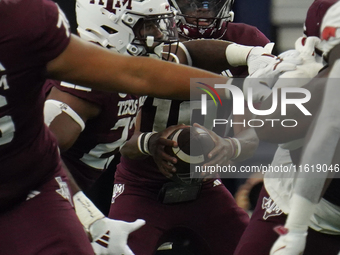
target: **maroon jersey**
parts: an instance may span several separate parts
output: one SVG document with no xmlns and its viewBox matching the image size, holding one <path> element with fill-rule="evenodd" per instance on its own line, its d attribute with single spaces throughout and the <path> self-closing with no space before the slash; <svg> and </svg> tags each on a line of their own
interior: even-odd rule
<svg viewBox="0 0 340 255">
<path fill-rule="evenodd" d="M 195 115 L 200 113 L 201 102 L 171 100 L 167 100 L 155 98 L 148 98 L 145 103 L 142 109 L 141 132 L 161 131 L 171 125 L 184 124 L 191 124 L 191 118 Z M 160 186 L 162 182 L 169 181 L 159 171 L 152 157 L 147 157 L 141 165 L 140 160 L 133 160 L 122 157 L 121 162 L 118 166 L 116 174 L 117 182 L 122 178 L 133 181 L 148 183 L 152 185 Z M 266 45 L 269 41 L 257 28 L 249 25 L 238 23 L 228 23 L 227 31 L 223 35 L 222 39 L 245 45 L 260 46 Z M 231 112 L 231 102 L 223 102 L 223 108 L 217 108 L 215 113 L 218 118 L 227 119 Z M 234 76 L 238 77 L 247 75 L 247 67 L 238 67 L 229 69 Z M 212 129 L 221 136 L 226 136 L 228 131 L 225 127 Z M 204 119 L 202 115 L 199 122 L 197 117 L 193 118 L 197 123 L 204 124 Z M 195 111 L 195 105 L 198 105 Z"/>
<path fill-rule="evenodd" d="M 29 191 L 53 175 L 54 171 L 60 169 L 60 160 L 57 149 L 57 143 L 45 125 L 43 117 L 44 96 L 42 89 L 45 79 L 46 63 L 55 58 L 65 49 L 69 42 L 69 36 L 68 23 L 53 2 L 42 0 L 32 0 L 28 1 L 20 0 L 1 0 L 0 5 L 0 171 L 1 175 L 0 182 L 0 208 L 25 199 Z"/>
<path fill-rule="evenodd" d="M 95 118 L 88 120 L 85 128 L 71 148 L 62 153 L 62 158 L 80 187 L 83 189 L 89 188 L 98 178 L 102 172 L 106 169 L 123 144 L 131 137 L 134 131 L 136 116 L 147 96 L 142 97 L 120 93 L 111 93 L 93 90 L 83 87 L 63 82 L 50 81 L 57 88 L 62 91 L 66 92 L 95 104 L 101 108 L 100 114 Z M 46 86 L 51 86 L 51 84 L 46 84 Z"/>
</svg>

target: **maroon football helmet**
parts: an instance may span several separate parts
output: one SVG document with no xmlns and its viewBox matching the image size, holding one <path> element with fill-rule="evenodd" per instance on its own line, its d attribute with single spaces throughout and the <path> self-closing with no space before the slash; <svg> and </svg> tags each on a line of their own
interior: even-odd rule
<svg viewBox="0 0 340 255">
<path fill-rule="evenodd" d="M 307 14 L 305 21 L 304 30 L 304 34 L 307 36 L 315 36 L 320 37 L 320 26 L 323 18 L 327 11 L 332 5 L 338 1 L 339 0 L 315 0 L 309 8 Z"/>
<path fill-rule="evenodd" d="M 188 39 L 208 38 L 212 38 L 216 39 L 221 38 L 224 34 L 226 30 L 226 26 L 227 22 L 233 21 L 234 14 L 231 10 L 234 0 L 170 0 L 171 5 L 177 10 L 177 25 L 179 29 L 179 34 Z"/>
</svg>

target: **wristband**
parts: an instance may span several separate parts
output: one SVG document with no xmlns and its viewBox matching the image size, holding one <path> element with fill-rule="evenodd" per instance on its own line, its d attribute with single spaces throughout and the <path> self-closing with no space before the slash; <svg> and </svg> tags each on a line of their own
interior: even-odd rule
<svg viewBox="0 0 340 255">
<path fill-rule="evenodd" d="M 236 138 L 232 138 L 230 139 L 236 143 L 235 154 L 232 156 L 231 160 L 233 160 L 237 158 L 238 158 L 241 153 L 241 145 L 240 141 Z"/>
<path fill-rule="evenodd" d="M 85 194 L 81 191 L 79 191 L 73 196 L 73 200 L 76 213 L 81 223 L 84 227 L 86 231 L 89 231 L 90 226 L 96 221 L 100 219 L 105 218 L 104 214 L 93 204 L 91 200 L 87 198 Z"/>
<path fill-rule="evenodd" d="M 229 137 L 225 139 L 228 141 L 229 141 L 232 147 L 232 157 L 231 155 L 230 160 L 235 160 L 241 153 L 241 145 L 238 139 L 236 138 L 231 138 Z"/>
<path fill-rule="evenodd" d="M 252 46 L 248 46 L 240 45 L 235 43 L 227 46 L 225 53 L 227 61 L 230 65 L 235 67 L 238 66 L 243 66 L 247 65 L 247 58 L 250 52 L 254 47 Z"/>
<path fill-rule="evenodd" d="M 146 132 L 148 133 L 143 133 L 139 135 L 137 142 L 138 148 L 141 153 L 145 155 L 151 155 L 150 151 L 149 150 L 149 145 L 148 143 L 151 136 L 157 132 Z"/>
</svg>

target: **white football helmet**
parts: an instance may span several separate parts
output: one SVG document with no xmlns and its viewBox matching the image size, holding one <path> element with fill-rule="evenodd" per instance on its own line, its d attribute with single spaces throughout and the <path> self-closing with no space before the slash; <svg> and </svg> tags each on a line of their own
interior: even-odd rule
<svg viewBox="0 0 340 255">
<path fill-rule="evenodd" d="M 114 50 L 120 53 L 135 56 L 144 55 L 161 58 L 164 43 L 170 44 L 178 41 L 178 36 L 173 12 L 167 0 L 77 0 L 76 5 L 76 10 L 79 36 L 84 39 L 98 44 L 106 48 Z"/>
</svg>

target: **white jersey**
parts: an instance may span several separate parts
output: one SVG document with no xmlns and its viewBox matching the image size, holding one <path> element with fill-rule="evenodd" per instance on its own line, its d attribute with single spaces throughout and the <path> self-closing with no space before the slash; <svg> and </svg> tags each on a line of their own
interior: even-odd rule
<svg viewBox="0 0 340 255">
<path fill-rule="evenodd" d="M 281 169 L 285 167 L 291 171 L 289 172 L 271 173 L 267 172 L 264 176 L 264 186 L 271 198 L 282 211 L 286 214 L 288 214 L 290 210 L 290 203 L 293 193 L 296 178 L 299 168 L 295 172 L 289 150 L 294 150 L 303 146 L 303 139 L 300 139 L 283 144 L 280 144 L 273 158 L 272 166 Z M 306 58 L 306 63 L 300 67 L 300 70 L 290 71 L 281 76 L 274 87 L 285 87 L 294 84 L 294 86 L 302 86 L 307 83 L 310 79 L 316 75 L 322 66 L 320 63 L 320 59 L 315 58 L 315 63 L 309 57 L 314 50 L 314 45 L 311 49 L 301 47 L 301 38 L 299 38 L 295 45 L 297 50 L 301 52 L 301 57 Z M 329 234 L 340 235 L 340 207 L 333 204 L 324 199 L 321 199 L 311 219 L 310 227 L 319 232 Z M 287 78 L 294 79 L 294 82 L 288 83 L 282 78 Z M 290 54 L 287 50 L 286 54 Z"/>
<path fill-rule="evenodd" d="M 277 172 L 273 173 L 267 172 L 264 176 L 264 185 L 267 191 L 270 196 L 284 213 L 288 214 L 290 209 L 289 206 L 289 202 L 292 196 L 293 190 L 294 180 L 295 175 L 294 170 L 288 173 L 282 172 L 277 173 Z M 286 167 L 290 168 L 293 164 L 290 155 L 289 150 L 278 147 L 271 164 L 274 168 L 275 166 L 282 167 Z"/>
<path fill-rule="evenodd" d="M 311 222 L 310 227 L 317 231 L 322 232 L 320 233 L 335 235 L 340 235 L 340 207 L 335 205 L 324 199 L 321 199 L 321 200 L 311 218 Z"/>
<path fill-rule="evenodd" d="M 282 211 L 286 214 L 288 214 L 290 210 L 290 202 L 292 195 L 294 187 L 295 178 L 297 174 L 293 171 L 289 173 L 266 173 L 264 177 L 264 185 L 268 193 L 271 198 Z M 310 227 L 315 230 L 322 233 L 336 235 L 340 235 L 340 207 L 333 204 L 322 198 L 317 206 L 315 211 L 311 218 L 311 222 Z M 279 147 L 276 152 L 273 159 L 272 166 L 288 166 L 293 165 L 290 155 L 289 150 Z"/>
</svg>

